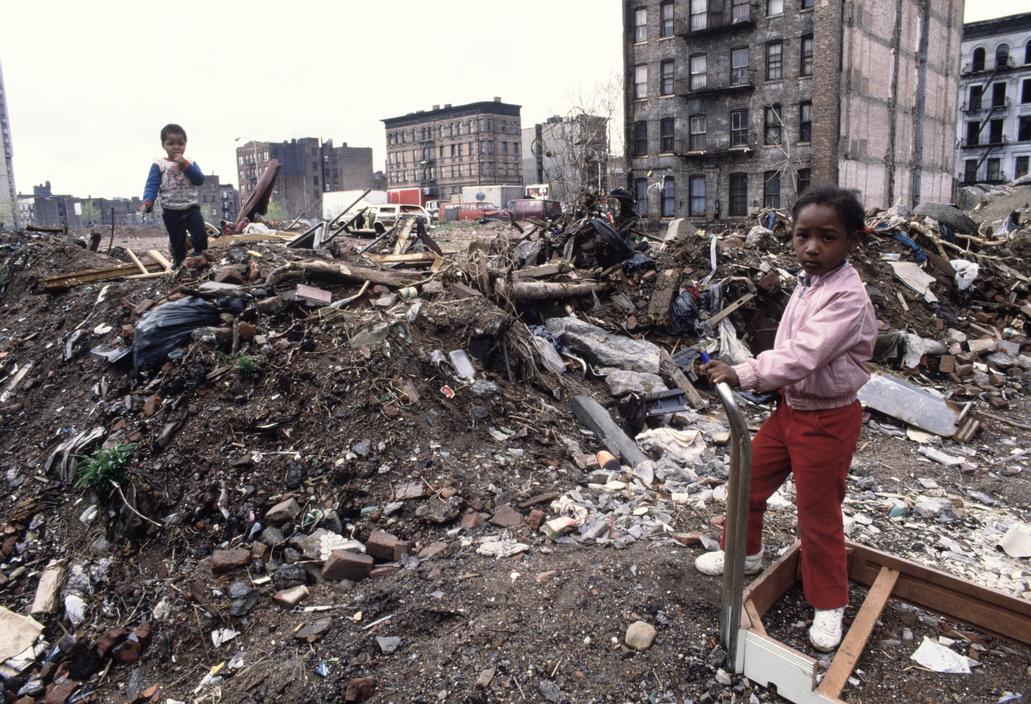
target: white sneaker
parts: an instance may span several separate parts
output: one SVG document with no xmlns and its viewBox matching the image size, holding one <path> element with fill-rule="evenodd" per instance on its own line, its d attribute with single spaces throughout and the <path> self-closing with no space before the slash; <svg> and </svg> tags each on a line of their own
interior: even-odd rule
<svg viewBox="0 0 1031 704">
<path fill-rule="evenodd" d="M 814 648 L 823 652 L 831 652 L 839 645 L 842 639 L 842 623 L 844 611 L 844 607 L 825 610 L 815 609 L 814 620 L 809 632 L 809 641 Z"/>
<path fill-rule="evenodd" d="M 706 553 L 696 558 L 694 565 L 697 570 L 704 575 L 715 576 L 722 575 L 724 571 L 724 558 L 725 554 L 723 550 L 714 551 Z M 754 555 L 746 555 L 745 559 L 744 570 L 745 574 L 751 575 L 759 573 L 762 569 L 762 562 L 763 552 L 760 548 L 760 552 Z"/>
</svg>

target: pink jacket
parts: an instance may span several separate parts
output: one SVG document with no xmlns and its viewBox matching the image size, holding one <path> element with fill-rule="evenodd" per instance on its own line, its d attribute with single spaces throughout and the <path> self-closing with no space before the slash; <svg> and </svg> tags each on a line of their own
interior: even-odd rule
<svg viewBox="0 0 1031 704">
<path fill-rule="evenodd" d="M 877 333 L 874 310 L 863 284 L 855 270 L 847 263 L 825 275 L 812 277 L 802 274 L 786 308 L 776 334 L 774 349 L 760 353 L 756 358 L 733 367 L 742 388 L 764 392 L 782 388 L 787 403 L 795 410 L 807 411 L 835 408 L 847 405 L 856 399 L 856 392 L 870 378 L 864 363 L 871 358 Z"/>
</svg>

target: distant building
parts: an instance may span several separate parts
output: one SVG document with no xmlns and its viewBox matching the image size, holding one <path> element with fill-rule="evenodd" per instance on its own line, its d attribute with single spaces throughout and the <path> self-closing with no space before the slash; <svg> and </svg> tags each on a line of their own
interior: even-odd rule
<svg viewBox="0 0 1031 704">
<path fill-rule="evenodd" d="M 624 0 L 625 137 L 628 178 L 643 212 L 658 217 L 685 216 L 702 220 L 740 219 L 761 207 L 787 208 L 812 184 L 830 183 L 859 190 L 867 207 L 951 200 L 954 183 L 956 103 L 963 5 L 959 0 L 839 0 Z"/>
<path fill-rule="evenodd" d="M 502 102 L 499 96 L 493 100 L 460 105 L 434 105 L 432 110 L 415 112 L 402 116 L 383 119 L 387 140 L 387 188 L 420 188 L 424 199 L 447 199 L 462 192 L 462 186 L 506 184 L 522 184 L 520 163 L 521 145 L 520 106 Z"/>
<path fill-rule="evenodd" d="M 221 214 L 220 219 L 232 222 L 236 220 L 240 205 L 238 193 L 235 187 L 230 184 L 220 184 L 220 194 Z"/>
<path fill-rule="evenodd" d="M 243 201 L 250 194 L 270 159 L 277 159 L 281 167 L 273 192 L 272 201 L 284 210 L 289 217 L 305 216 L 311 218 L 319 218 L 322 211 L 322 192 L 374 187 L 372 149 L 365 147 L 349 147 L 346 143 L 334 148 L 332 140 L 323 141 L 318 138 L 300 138 L 285 142 L 262 142 L 250 141 L 236 149 L 238 170 L 239 198 Z"/>
<path fill-rule="evenodd" d="M 76 198 L 70 195 L 55 195 L 52 190 L 51 182 L 48 181 L 44 184 L 33 186 L 33 192 L 35 224 L 43 226 L 60 227 L 66 224 L 70 230 L 80 229 L 84 224 L 81 205 Z"/>
<path fill-rule="evenodd" d="M 959 180 L 964 184 L 1005 182 L 1028 174 L 1031 157 L 1031 12 L 988 20 L 963 25 L 959 116 L 957 122 L 957 137 L 958 141 L 957 168 Z"/>
<path fill-rule="evenodd" d="M 606 192 L 609 188 L 608 173 L 609 146 L 608 141 L 608 120 L 604 117 L 581 114 L 570 117 L 552 116 L 547 121 L 522 130 L 522 178 L 524 184 L 549 184 L 550 199 L 572 204 L 584 189 Z"/>
<path fill-rule="evenodd" d="M 19 207 L 23 215 L 28 215 L 29 219 L 22 220 L 24 224 L 31 223 L 44 226 L 61 227 L 67 224 L 70 231 L 84 230 L 92 227 L 100 228 L 111 224 L 113 215 L 115 225 L 131 227 L 141 225 L 138 214 L 142 201 L 138 197 L 128 198 L 79 198 L 71 195 L 53 194 L 51 183 L 48 181 L 43 184 L 34 186 L 32 196 L 19 195 L 18 199 Z M 159 205 L 154 208 L 156 213 L 161 214 Z"/>
<path fill-rule="evenodd" d="M 13 161 L 13 148 L 11 138 L 10 127 L 6 104 L 6 94 L 3 81 L 2 70 L 0 70 L 0 224 L 12 229 L 19 227 L 20 219 L 18 208 L 18 198 L 14 180 Z"/>
</svg>

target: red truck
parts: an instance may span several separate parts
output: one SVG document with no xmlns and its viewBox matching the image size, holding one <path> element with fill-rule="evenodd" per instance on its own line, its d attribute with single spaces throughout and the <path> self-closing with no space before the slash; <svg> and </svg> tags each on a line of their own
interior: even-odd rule
<svg viewBox="0 0 1031 704">
<path fill-rule="evenodd" d="M 387 204 L 405 204 L 416 205 L 425 207 L 426 203 L 426 198 L 421 188 L 415 187 L 403 188 L 389 189 L 387 192 Z"/>
</svg>

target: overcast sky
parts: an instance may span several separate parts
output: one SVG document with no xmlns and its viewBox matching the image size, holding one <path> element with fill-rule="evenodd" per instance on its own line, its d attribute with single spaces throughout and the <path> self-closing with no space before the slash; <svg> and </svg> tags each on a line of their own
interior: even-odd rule
<svg viewBox="0 0 1031 704">
<path fill-rule="evenodd" d="M 572 109 L 582 98 L 620 74 L 620 0 L 378 0 L 374 2 L 297 0 L 275 2 L 234 0 L 149 3 L 124 0 L 33 2 L 18 0 L 4 9 L 0 55 L 12 132 L 16 185 L 22 193 L 49 179 L 56 192 L 106 197 L 139 195 L 151 160 L 162 154 L 157 133 L 165 122 L 180 122 L 189 134 L 187 154 L 205 170 L 235 184 L 235 139 L 283 140 L 311 135 L 374 149 L 374 168 L 383 169 L 385 138 L 381 119 L 445 103 L 458 104 L 497 97 L 522 105 L 523 126 Z M 967 0 L 966 21 L 1027 11 L 1027 0 Z"/>
</svg>

